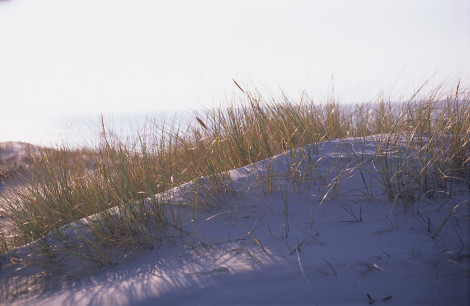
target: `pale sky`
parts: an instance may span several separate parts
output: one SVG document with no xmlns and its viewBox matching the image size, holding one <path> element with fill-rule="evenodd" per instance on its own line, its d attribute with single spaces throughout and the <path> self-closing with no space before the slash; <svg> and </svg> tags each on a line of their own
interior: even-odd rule
<svg viewBox="0 0 470 306">
<path fill-rule="evenodd" d="M 305 91 L 322 103 L 334 88 L 334 95 L 342 102 L 355 102 L 371 99 L 378 94 L 394 96 L 408 94 L 430 78 L 436 83 L 446 81 L 453 86 L 460 77 L 466 86 L 470 79 L 470 1 L 466 0 L 260 0 L 166 1 L 152 0 L 0 0 L 0 141 L 25 139 L 33 128 L 61 114 L 156 111 L 208 107 L 217 104 L 236 90 L 232 80 L 278 94 L 280 88 L 294 98 Z"/>
</svg>

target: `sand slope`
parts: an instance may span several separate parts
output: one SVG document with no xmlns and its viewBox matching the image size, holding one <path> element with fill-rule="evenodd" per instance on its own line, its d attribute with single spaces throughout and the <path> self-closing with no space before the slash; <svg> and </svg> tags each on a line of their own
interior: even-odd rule
<svg viewBox="0 0 470 306">
<path fill-rule="evenodd" d="M 55 287 L 38 295 L 31 295 L 7 302 L 20 305 L 297 305 L 449 305 L 469 305 L 470 231 L 468 194 L 463 191 L 451 197 L 423 198 L 412 206 L 403 206 L 405 199 L 390 200 L 378 187 L 372 161 L 375 153 L 373 144 L 350 141 L 328 141 L 319 147 L 306 147 L 316 158 L 317 180 L 312 180 L 311 185 L 295 185 L 288 179 L 293 163 L 289 153 L 231 171 L 232 189 L 220 194 L 219 201 L 224 204 L 220 209 L 200 210 L 194 220 L 192 209 L 182 209 L 182 228 L 191 233 L 174 239 L 158 248 L 134 253 L 114 267 L 97 269 L 79 261 L 66 264 L 94 272 L 66 282 L 61 289 Z M 370 169 L 364 174 L 369 187 L 365 189 L 358 171 L 350 171 L 333 191 L 328 184 L 333 177 L 329 172 L 332 166 L 340 163 L 353 169 L 354 161 L 353 154 L 358 145 L 362 151 L 363 169 Z M 257 185 L 255 178 L 268 174 L 274 167 L 278 172 L 273 189 Z M 191 187 L 190 183 L 167 192 L 176 204 Z M 21 266 L 11 264 L 2 273 L 12 273 Z M 319 179 L 322 175 L 329 180 L 326 184 Z"/>
</svg>

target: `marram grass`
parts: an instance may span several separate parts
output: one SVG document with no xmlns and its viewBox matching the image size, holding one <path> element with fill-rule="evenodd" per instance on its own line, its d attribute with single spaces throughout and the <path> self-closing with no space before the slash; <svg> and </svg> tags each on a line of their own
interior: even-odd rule
<svg viewBox="0 0 470 306">
<path fill-rule="evenodd" d="M 343 105 L 331 100 L 324 104 L 317 104 L 305 96 L 299 101 L 292 101 L 284 95 L 280 99 L 268 98 L 256 91 L 247 91 L 237 84 L 243 93 L 237 102 L 195 114 L 193 122 L 186 124 L 174 122 L 160 124 L 149 122 L 149 128 L 139 135 L 132 144 L 124 143 L 103 125 L 100 144 L 93 148 L 76 151 L 63 147 L 32 156 L 32 169 L 23 178 L 23 185 L 1 194 L 4 213 L 8 220 L 8 230 L 0 230 L 0 254 L 32 242 L 43 258 L 54 258 L 61 254 L 78 256 L 94 262 L 99 266 L 117 262 L 113 250 L 121 249 L 152 248 L 164 240 L 176 241 L 181 220 L 181 205 L 191 205 L 196 216 L 199 208 L 215 208 L 224 205 L 224 194 L 231 191 L 231 181 L 226 171 L 247 165 L 287 151 L 294 160 L 300 160 L 289 178 L 298 190 L 317 184 L 325 185 L 325 198 L 335 196 L 343 179 L 352 168 L 361 170 L 360 152 L 356 152 L 356 162 L 353 167 L 339 164 L 326 175 L 317 171 L 312 153 L 293 149 L 331 139 L 354 137 L 373 139 L 376 150 L 375 165 L 378 170 L 374 177 L 383 191 L 392 201 L 400 200 L 406 205 L 411 205 L 424 196 L 431 196 L 435 193 L 444 193 L 451 196 L 456 186 L 465 186 L 470 191 L 470 94 L 458 88 L 440 95 L 437 90 L 425 98 L 397 103 L 384 100 L 358 105 Z M 192 198 L 178 206 L 155 195 L 192 180 L 203 182 L 192 192 Z M 265 193 L 284 192 L 276 181 L 278 177 L 274 168 L 257 176 L 257 183 Z M 364 179 L 361 189 L 365 197 L 371 197 L 370 183 Z M 65 231 L 75 231 L 75 241 L 69 241 Z M 55 243 L 41 238 L 53 234 Z M 72 229 L 65 226 L 73 222 L 78 225 Z"/>
</svg>

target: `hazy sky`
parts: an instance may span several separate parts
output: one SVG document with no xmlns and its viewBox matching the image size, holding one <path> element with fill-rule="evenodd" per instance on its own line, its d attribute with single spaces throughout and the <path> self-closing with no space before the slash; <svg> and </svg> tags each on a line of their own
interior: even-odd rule
<svg viewBox="0 0 470 306">
<path fill-rule="evenodd" d="M 236 90 L 231 79 L 279 94 L 279 87 L 295 98 L 303 89 L 322 102 L 333 88 L 337 97 L 343 102 L 367 100 L 382 92 L 386 95 L 408 94 L 426 80 L 455 82 L 460 77 L 466 85 L 470 79 L 470 1 L 466 0 L 317 0 L 216 0 L 210 1 L 108 0 L 0 0 L 0 141 L 11 139 L 22 127 L 25 131 L 32 128 L 26 122 L 45 120 L 46 114 L 149 111 L 194 108 L 216 104 Z"/>
</svg>

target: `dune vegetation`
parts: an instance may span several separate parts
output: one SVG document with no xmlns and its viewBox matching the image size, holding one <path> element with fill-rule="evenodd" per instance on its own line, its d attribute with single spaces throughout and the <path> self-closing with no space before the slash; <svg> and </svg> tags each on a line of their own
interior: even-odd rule
<svg viewBox="0 0 470 306">
<path fill-rule="evenodd" d="M 0 223 L 0 253 L 14 258 L 14 250 L 25 245 L 35 250 L 29 258 L 18 258 L 26 265 L 46 258 L 52 262 L 65 255 L 76 256 L 93 262 L 98 266 L 110 265 L 119 262 L 119 257 L 139 249 L 151 249 L 166 241 L 177 241 L 179 236 L 186 234 L 180 231 L 181 207 L 191 207 L 194 218 L 200 210 L 219 208 L 224 205 L 224 196 L 233 192 L 231 178 L 227 171 L 258 162 L 287 151 L 293 161 L 287 178 L 295 190 L 308 189 L 313 183 L 324 185 L 323 200 L 334 195 L 336 189 L 351 170 L 367 171 L 375 181 L 365 180 L 357 187 L 367 199 L 376 196 L 371 190 L 374 185 L 394 203 L 410 207 L 427 197 L 452 197 L 454 193 L 470 193 L 470 93 L 456 86 L 450 90 L 441 87 L 424 95 L 419 92 L 402 103 L 384 99 L 356 105 L 341 104 L 332 99 L 319 104 L 305 95 L 296 101 L 284 96 L 279 98 L 267 97 L 255 90 L 248 90 L 237 84 L 241 95 L 221 107 L 194 113 L 193 121 L 188 123 L 149 121 L 133 143 L 123 142 L 102 124 L 100 144 L 95 147 L 76 151 L 63 146 L 31 155 L 31 165 L 20 186 L 8 188 L 0 195 L 5 222 Z M 313 146 L 327 140 L 347 138 L 366 139 L 373 141 L 376 153 L 373 170 L 361 168 L 361 151 L 354 150 L 354 164 L 334 166 L 326 176 L 315 171 L 315 151 L 301 149 L 306 145 Z M 276 182 L 280 174 L 274 169 L 256 177 L 256 184 L 267 194 L 279 192 Z M 189 196 L 176 202 L 168 200 L 164 192 L 193 181 Z M 75 223 L 73 236 L 67 235 Z"/>
</svg>

